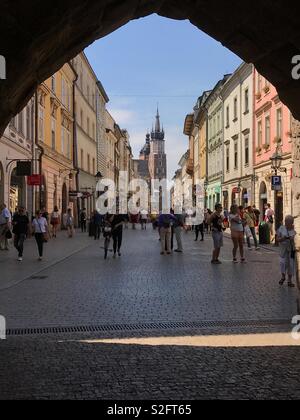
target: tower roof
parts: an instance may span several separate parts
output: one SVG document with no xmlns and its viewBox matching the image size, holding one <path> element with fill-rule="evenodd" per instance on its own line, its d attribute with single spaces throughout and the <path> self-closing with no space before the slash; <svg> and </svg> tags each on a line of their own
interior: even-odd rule
<svg viewBox="0 0 300 420">
<path fill-rule="evenodd" d="M 159 110 L 157 107 L 156 121 L 155 124 L 155 128 L 152 129 L 151 138 L 153 140 L 164 140 L 164 130 L 161 125 Z"/>
</svg>

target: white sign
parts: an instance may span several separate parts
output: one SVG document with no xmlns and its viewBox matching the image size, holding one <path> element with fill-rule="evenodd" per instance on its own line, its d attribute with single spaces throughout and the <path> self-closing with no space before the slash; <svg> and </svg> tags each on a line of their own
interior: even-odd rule
<svg viewBox="0 0 300 420">
<path fill-rule="evenodd" d="M 6 78 L 6 62 L 5 57 L 4 57 L 0 55 L 0 80 L 5 80 Z"/>
</svg>

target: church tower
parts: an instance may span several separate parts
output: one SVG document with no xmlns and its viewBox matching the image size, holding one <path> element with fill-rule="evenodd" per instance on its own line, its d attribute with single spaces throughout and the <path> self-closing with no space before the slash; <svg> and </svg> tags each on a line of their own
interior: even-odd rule
<svg viewBox="0 0 300 420">
<path fill-rule="evenodd" d="M 159 111 L 157 108 L 157 113 L 156 117 L 155 128 L 152 129 L 151 136 L 150 148 L 149 165 L 149 170 L 151 179 L 157 179 L 161 180 L 167 178 L 167 157 L 165 151 L 165 133 L 163 128 L 161 125 Z"/>
</svg>

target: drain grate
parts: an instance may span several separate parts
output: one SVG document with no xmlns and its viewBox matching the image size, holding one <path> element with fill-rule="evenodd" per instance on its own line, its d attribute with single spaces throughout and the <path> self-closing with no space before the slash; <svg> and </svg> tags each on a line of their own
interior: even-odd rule
<svg viewBox="0 0 300 420">
<path fill-rule="evenodd" d="M 231 321 L 212 321 L 190 322 L 177 322 L 134 324 L 99 325 L 97 326 L 84 326 L 62 327 L 48 327 L 38 328 L 16 329 L 8 329 L 6 332 L 7 336 L 22 336 L 37 335 L 60 334 L 87 333 L 129 331 L 140 331 L 163 330 L 198 329 L 221 328 L 228 328 L 228 329 L 236 327 L 247 328 L 257 328 L 283 326 L 291 325 L 291 320 L 239 320 L 233 320 Z"/>
<path fill-rule="evenodd" d="M 30 279 L 35 280 L 43 280 L 48 278 L 48 276 L 37 275 L 35 276 L 31 276 Z"/>
</svg>

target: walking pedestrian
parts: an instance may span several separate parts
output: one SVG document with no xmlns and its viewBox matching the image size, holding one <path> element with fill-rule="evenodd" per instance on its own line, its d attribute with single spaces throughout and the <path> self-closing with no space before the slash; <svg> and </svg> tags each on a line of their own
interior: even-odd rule
<svg viewBox="0 0 300 420">
<path fill-rule="evenodd" d="M 171 213 L 173 215 L 175 219 L 172 224 L 172 229 L 175 235 L 177 244 L 177 249 L 174 251 L 177 253 L 183 253 L 182 233 L 183 227 L 184 227 L 184 223 L 182 214 L 174 214 L 174 213 L 173 209 Z M 171 248 L 172 249 L 173 249 L 172 245 Z M 173 234 L 172 237 L 173 239 Z"/>
<path fill-rule="evenodd" d="M 25 208 L 21 206 L 18 210 L 18 212 L 14 215 L 12 223 L 13 227 L 14 241 L 14 245 L 15 247 L 18 252 L 18 261 L 21 262 L 23 261 L 24 243 L 27 237 L 30 236 L 31 232 L 30 223 L 28 216 L 26 214 Z"/>
<path fill-rule="evenodd" d="M 256 221 L 257 221 L 255 212 L 251 206 L 249 206 L 246 210 L 244 214 L 244 216 L 246 223 L 247 223 L 246 228 L 248 228 L 250 232 L 250 234 L 246 234 L 247 238 L 248 249 L 252 251 L 251 240 L 251 235 L 253 238 L 256 251 L 257 250 L 259 250 L 258 242 L 255 229 L 256 225 Z"/>
<path fill-rule="evenodd" d="M 230 219 L 231 235 L 234 247 L 233 250 L 233 263 L 237 263 L 237 254 L 238 248 L 240 252 L 241 262 L 244 263 L 246 262 L 244 255 L 244 223 L 238 206 L 236 205 L 232 205 L 231 207 L 229 219 Z"/>
<path fill-rule="evenodd" d="M 92 220 L 92 221 L 94 228 L 94 238 L 95 240 L 99 240 L 101 235 L 101 229 L 103 221 L 103 218 L 101 214 L 96 210 L 95 209 L 94 214 Z"/>
<path fill-rule="evenodd" d="M 147 210 L 142 210 L 140 216 L 141 226 L 142 230 L 147 230 L 148 214 Z"/>
<path fill-rule="evenodd" d="M 212 215 L 210 219 L 210 222 L 212 231 L 212 235 L 214 246 L 213 254 L 211 263 L 216 265 L 221 264 L 222 264 L 220 260 L 219 259 L 221 249 L 223 246 L 223 237 L 224 227 L 223 223 L 224 221 L 224 217 L 222 214 L 223 208 L 221 204 L 217 204 L 215 207 L 215 211 Z"/>
<path fill-rule="evenodd" d="M 43 216 L 41 211 L 37 211 L 36 213 L 36 217 L 34 219 L 32 223 L 32 230 L 38 247 L 39 259 L 41 262 L 43 258 L 44 243 L 48 241 L 49 230 L 48 229 L 48 224 L 47 220 Z"/>
<path fill-rule="evenodd" d="M 170 255 L 171 253 L 171 241 L 172 227 L 172 223 L 176 222 L 176 218 L 170 213 L 168 214 L 161 214 L 159 218 L 159 229 L 160 233 L 161 251 L 161 255 L 166 255 L 164 254 Z"/>
<path fill-rule="evenodd" d="M 271 242 L 273 242 L 275 238 L 274 231 L 274 219 L 275 213 L 271 206 L 271 204 L 266 204 L 265 209 L 265 218 L 264 220 L 267 224 L 270 230 Z"/>
<path fill-rule="evenodd" d="M 86 208 L 83 208 L 80 214 L 80 225 L 82 233 L 86 233 L 87 231 L 87 213 Z"/>
<path fill-rule="evenodd" d="M 2 204 L 0 207 L 0 250 L 2 251 L 6 250 L 7 252 L 9 249 L 8 238 L 9 236 L 11 219 L 11 215 L 8 209 L 7 208 L 6 204 Z"/>
<path fill-rule="evenodd" d="M 41 208 L 42 217 L 44 217 L 46 219 L 48 224 L 49 224 L 49 212 L 48 214 L 47 210 L 45 206 Z"/>
<path fill-rule="evenodd" d="M 288 286 L 294 289 L 293 277 L 295 274 L 295 266 L 296 268 L 295 260 L 296 256 L 295 247 L 295 240 L 296 232 L 294 228 L 294 216 L 287 216 L 285 219 L 285 224 L 280 227 L 277 233 L 278 241 L 280 248 L 280 257 L 281 279 L 279 285 L 283 286 L 286 280 L 286 273 L 288 276 Z"/>
<path fill-rule="evenodd" d="M 205 241 L 204 240 L 204 222 L 200 224 L 195 226 L 195 234 L 196 236 L 195 241 L 197 242 L 199 238 L 199 234 L 201 234 L 201 242 Z"/>
<path fill-rule="evenodd" d="M 114 256 L 112 257 L 116 258 L 117 254 L 120 258 L 121 256 L 121 249 L 123 241 L 123 232 L 124 216 L 119 214 L 117 215 L 112 215 L 109 217 L 109 221 L 111 225 L 112 229 L 113 245 Z"/>
<path fill-rule="evenodd" d="M 67 230 L 68 232 L 68 236 L 69 238 L 73 238 L 74 234 L 74 219 L 72 214 L 72 210 L 70 209 L 68 209 L 66 223 Z"/>
<path fill-rule="evenodd" d="M 53 238 L 57 238 L 57 232 L 58 228 L 61 223 L 61 219 L 58 207 L 56 206 L 55 205 L 54 210 L 51 215 L 51 219 L 50 223 L 52 227 L 52 236 Z"/>
</svg>

